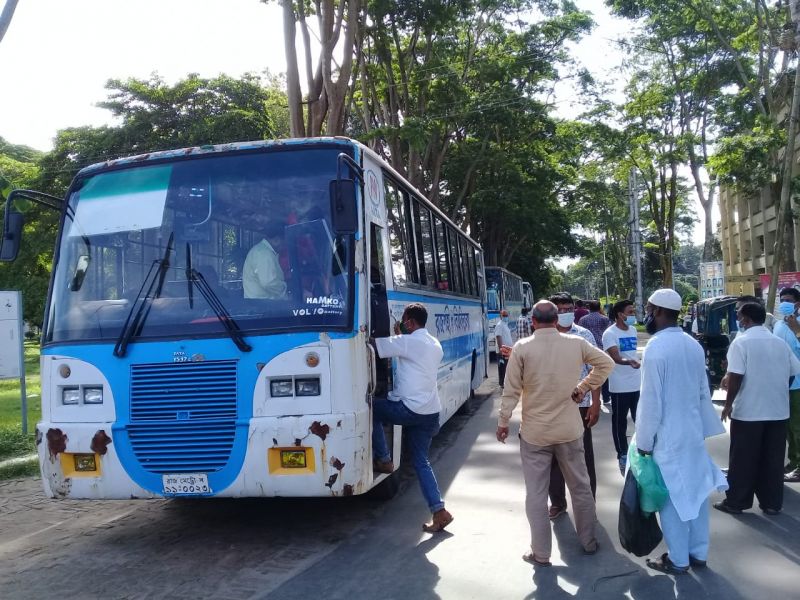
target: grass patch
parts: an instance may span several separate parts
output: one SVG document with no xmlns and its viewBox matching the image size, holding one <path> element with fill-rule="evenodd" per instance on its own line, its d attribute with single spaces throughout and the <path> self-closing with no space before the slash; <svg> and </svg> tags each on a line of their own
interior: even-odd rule
<svg viewBox="0 0 800 600">
<path fill-rule="evenodd" d="M 25 356 L 26 389 L 28 409 L 27 414 L 29 435 L 22 435 L 21 424 L 21 407 L 20 384 L 18 379 L 0 380 L 0 461 L 10 458 L 27 455 L 35 452 L 35 425 L 41 415 L 41 387 L 40 383 L 39 344 L 35 342 L 25 342 L 24 348 Z"/>
<path fill-rule="evenodd" d="M 39 474 L 39 467 L 38 460 L 32 459 L 33 460 L 24 461 L 10 465 L 0 467 L 0 480 L 22 477 L 27 477 Z"/>
</svg>

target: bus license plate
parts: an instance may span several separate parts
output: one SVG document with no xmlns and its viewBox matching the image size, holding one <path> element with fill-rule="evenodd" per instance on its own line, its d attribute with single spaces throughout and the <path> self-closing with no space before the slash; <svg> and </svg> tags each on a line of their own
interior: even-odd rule
<svg viewBox="0 0 800 600">
<path fill-rule="evenodd" d="M 190 474 L 168 474 L 162 475 L 163 491 L 164 495 L 186 495 L 209 494 L 211 490 L 208 483 L 208 476 L 204 473 L 192 473 Z"/>
</svg>

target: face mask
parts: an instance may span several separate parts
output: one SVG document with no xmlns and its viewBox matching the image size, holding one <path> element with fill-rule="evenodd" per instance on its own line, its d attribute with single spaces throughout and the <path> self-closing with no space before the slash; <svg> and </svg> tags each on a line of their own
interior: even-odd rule
<svg viewBox="0 0 800 600">
<path fill-rule="evenodd" d="M 653 335 L 657 332 L 657 325 L 654 318 L 654 315 L 651 313 L 646 315 L 644 322 L 645 328 L 648 334 Z"/>
<path fill-rule="evenodd" d="M 747 328 L 745 326 L 741 321 L 737 320 L 737 326 L 739 331 L 744 332 L 745 332 Z"/>
<path fill-rule="evenodd" d="M 402 335 L 403 334 L 408 334 L 408 330 L 406 326 L 406 322 L 404 321 L 399 323 L 399 329 Z"/>
<path fill-rule="evenodd" d="M 794 314 L 795 310 L 795 305 L 791 302 L 781 302 L 778 307 L 779 313 L 785 317 Z"/>
<path fill-rule="evenodd" d="M 558 324 L 563 328 L 571 327 L 574 322 L 575 317 L 574 313 L 558 313 Z"/>
<path fill-rule="evenodd" d="M 634 315 L 630 315 L 625 318 L 625 324 L 630 327 L 630 326 L 634 326 L 636 323 L 636 316 Z"/>
<path fill-rule="evenodd" d="M 502 317 L 502 321 L 505 323 L 508 323 L 509 321 L 509 317 L 505 316 L 507 317 Z"/>
</svg>

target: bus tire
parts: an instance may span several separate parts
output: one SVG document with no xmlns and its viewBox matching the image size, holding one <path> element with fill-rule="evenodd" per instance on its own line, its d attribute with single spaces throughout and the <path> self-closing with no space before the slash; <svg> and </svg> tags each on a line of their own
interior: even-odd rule
<svg viewBox="0 0 800 600">
<path fill-rule="evenodd" d="M 470 392 L 468 396 L 460 406 L 456 413 L 459 416 L 471 415 L 473 412 L 473 401 L 475 397 L 475 392 L 472 387 L 477 366 L 477 352 L 473 349 L 471 367 L 470 388 Z"/>
<path fill-rule="evenodd" d="M 395 471 L 388 476 L 376 486 L 369 491 L 369 497 L 375 500 L 384 502 L 393 499 L 399 490 L 399 477 L 397 471 Z"/>
</svg>

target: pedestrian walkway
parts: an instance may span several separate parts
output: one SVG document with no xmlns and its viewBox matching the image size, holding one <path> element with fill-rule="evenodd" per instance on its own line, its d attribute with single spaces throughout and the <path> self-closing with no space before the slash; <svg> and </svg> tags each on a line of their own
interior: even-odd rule
<svg viewBox="0 0 800 600">
<path fill-rule="evenodd" d="M 577 540 L 569 512 L 554 523 L 553 567 L 535 569 L 520 559 L 529 541 L 517 436 L 511 436 L 506 446 L 496 442 L 495 433 L 499 393 L 495 393 L 475 414 L 453 443 L 434 463 L 448 507 L 456 519 L 445 534 L 431 536 L 421 532 L 420 525 L 428 515 L 416 485 L 388 504 L 381 518 L 372 526 L 358 533 L 319 564 L 275 590 L 269 598 L 307 598 L 315 594 L 324 581 L 327 598 L 367 598 L 406 599 L 441 598 L 628 598 L 654 600 L 665 598 L 719 598 L 724 600 L 797 597 L 797 577 L 800 567 L 800 486 L 787 487 L 784 514 L 768 518 L 756 509 L 736 518 L 711 510 L 711 549 L 708 568 L 675 578 L 648 570 L 643 559 L 627 554 L 619 545 L 617 530 L 618 504 L 623 482 L 616 463 L 610 429 L 610 416 L 606 409 L 593 433 L 598 477 L 597 497 L 599 553 L 585 557 Z M 717 464 L 727 466 L 727 435 L 709 441 L 709 448 Z M 662 543 L 653 556 L 665 551 Z"/>
</svg>

